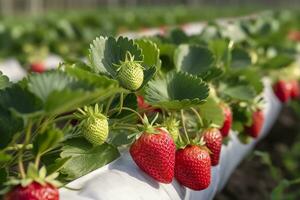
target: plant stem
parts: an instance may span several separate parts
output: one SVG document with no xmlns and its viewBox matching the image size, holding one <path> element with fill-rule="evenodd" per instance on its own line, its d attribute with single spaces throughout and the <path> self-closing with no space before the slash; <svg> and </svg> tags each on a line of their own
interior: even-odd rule
<svg viewBox="0 0 300 200">
<path fill-rule="evenodd" d="M 204 125 L 203 121 L 197 110 L 191 107 L 190 109 L 192 110 L 197 117 L 202 128 Z"/>
<path fill-rule="evenodd" d="M 18 159 L 18 165 L 19 171 L 21 175 L 21 177 L 23 180 L 26 176 L 24 167 L 22 159 L 22 156 L 19 156 Z"/>
<path fill-rule="evenodd" d="M 23 153 L 25 149 L 25 148 L 29 142 L 31 133 L 32 125 L 32 123 L 30 119 L 28 122 L 27 128 L 25 134 L 25 140 L 23 145 L 18 154 L 18 165 L 20 173 L 22 178 L 25 178 L 26 174 L 25 176 L 25 169 L 23 163 Z"/>
<path fill-rule="evenodd" d="M 72 113 L 71 115 L 67 115 L 60 117 L 57 118 L 53 120 L 53 122 L 57 122 L 61 121 L 66 120 L 76 119 L 76 115 L 75 117 Z"/>
<path fill-rule="evenodd" d="M 139 117 L 141 121 L 143 121 L 143 117 L 136 111 L 132 109 L 127 107 L 123 107 L 124 110 L 126 110 L 130 111 L 134 113 Z"/>
<path fill-rule="evenodd" d="M 186 139 L 187 139 L 188 143 L 190 143 L 190 142 L 186 128 L 184 114 L 183 109 L 181 109 L 181 118 L 184 131 Z"/>
<path fill-rule="evenodd" d="M 14 151 L 15 150 L 16 151 L 22 149 L 24 145 L 22 144 L 15 144 L 14 146 L 10 146 L 5 149 L 5 151 Z M 29 150 L 33 148 L 33 145 L 31 144 L 27 144 L 24 149 L 27 150 Z"/>
<path fill-rule="evenodd" d="M 138 116 L 142 121 L 143 119 L 143 117 L 136 111 L 130 108 L 126 107 L 122 107 L 121 111 L 122 110 L 127 110 L 132 112 Z M 119 111 L 119 108 L 113 108 L 115 109 L 111 109 L 110 112 Z"/>
<path fill-rule="evenodd" d="M 115 95 L 112 95 L 108 101 L 105 111 L 105 114 L 106 116 L 112 103 L 114 98 L 115 98 Z"/>
<path fill-rule="evenodd" d="M 40 161 L 41 155 L 39 154 L 38 153 L 35 159 L 35 163 L 34 163 L 36 168 L 38 169 Z"/>
<path fill-rule="evenodd" d="M 120 94 L 120 105 L 118 113 L 119 115 L 121 113 L 123 106 L 124 97 L 124 93 L 122 91 Z"/>
</svg>

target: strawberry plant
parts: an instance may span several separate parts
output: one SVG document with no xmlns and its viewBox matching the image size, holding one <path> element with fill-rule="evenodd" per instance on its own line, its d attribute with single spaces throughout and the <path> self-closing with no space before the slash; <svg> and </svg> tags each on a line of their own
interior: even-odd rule
<svg viewBox="0 0 300 200">
<path fill-rule="evenodd" d="M 276 43 L 284 34 L 279 21 L 267 16 L 265 20 L 240 20 L 227 24 L 213 23 L 206 26 L 202 33 L 190 36 L 181 30 L 175 29 L 158 36 L 140 39 L 130 39 L 126 37 L 110 37 L 101 36 L 92 41 L 89 49 L 81 47 L 81 52 L 87 52 L 87 63 L 74 59 L 67 59 L 55 70 L 45 71 L 42 65 L 31 66 L 32 71 L 41 73 L 31 73 L 24 79 L 16 83 L 11 83 L 8 78 L 0 73 L 0 156 L 1 188 L 6 199 L 58 199 L 57 187 L 62 187 L 71 181 L 87 174 L 118 158 L 121 151 L 129 151 L 132 159 L 141 170 L 158 182 L 171 183 L 174 178 L 182 185 L 195 190 L 203 190 L 210 186 L 212 167 L 219 164 L 222 148 L 230 139 L 228 135 L 231 129 L 237 132 L 241 142 L 246 143 L 259 137 L 264 121 L 263 76 L 269 76 L 274 87 L 275 94 L 284 102 L 299 97 L 298 74 L 295 65 L 294 55 L 285 51 L 292 48 L 288 42 Z M 75 42 L 79 38 L 85 37 L 90 38 L 88 33 L 76 29 L 75 25 L 62 19 L 57 22 L 50 20 L 48 25 L 56 29 L 50 35 L 49 47 L 62 54 L 77 54 L 81 45 Z M 35 46 L 26 44 L 23 50 L 30 54 L 36 50 Z M 70 41 L 74 42 L 74 53 L 67 45 Z M 55 42 L 57 34 L 66 41 Z M 275 82 L 283 77 L 286 81 Z M 24 60 L 32 60 L 25 56 Z"/>
</svg>

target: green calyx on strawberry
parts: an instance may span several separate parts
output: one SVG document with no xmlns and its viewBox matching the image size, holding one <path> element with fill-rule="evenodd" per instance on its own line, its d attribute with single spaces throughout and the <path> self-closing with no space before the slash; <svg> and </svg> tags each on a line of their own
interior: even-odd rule
<svg viewBox="0 0 300 200">
<path fill-rule="evenodd" d="M 179 130 L 180 121 L 179 121 L 172 117 L 167 118 L 165 121 L 164 121 L 162 125 L 166 128 L 172 137 L 175 142 L 177 141 L 180 133 Z"/>
<path fill-rule="evenodd" d="M 199 145 L 189 144 L 182 149 L 176 150 L 175 171 L 175 177 L 178 181 L 182 185 L 194 190 L 203 190 L 209 187 L 211 180 L 211 160 L 208 149 L 204 147 Z"/>
<path fill-rule="evenodd" d="M 154 121 L 150 124 L 145 116 L 143 121 L 144 125 L 144 130 L 138 139 L 131 145 L 130 149 L 130 153 L 132 158 L 139 168 L 151 177 L 157 181 L 163 183 L 168 183 L 172 182 L 174 176 L 175 156 L 176 147 L 174 141 L 170 135 L 165 129 L 157 127 L 152 126 Z"/>
<path fill-rule="evenodd" d="M 4 200 L 15 200 L 19 199 L 26 200 L 59 200 L 59 193 L 57 187 L 61 186 L 61 183 L 55 180 L 59 174 L 58 173 L 54 173 L 46 177 L 46 169 L 44 166 L 39 170 L 35 167 L 33 163 L 30 163 L 27 170 L 26 177 L 23 179 L 11 179 L 6 183 L 10 189 L 8 193 L 5 193 Z"/>
<path fill-rule="evenodd" d="M 135 91 L 140 88 L 144 80 L 144 76 L 143 67 L 141 64 L 142 61 L 138 61 L 134 60 L 134 56 L 131 55 L 129 51 L 128 53 L 127 51 L 125 61 L 121 61 L 120 65 L 116 65 L 119 67 L 117 71 L 118 71 L 117 75 L 117 79 L 122 86 L 123 87 L 129 90 L 134 91 Z"/>
<path fill-rule="evenodd" d="M 109 129 L 108 120 L 106 116 L 101 113 L 102 109 L 101 107 L 100 110 L 97 104 L 93 107 L 89 106 L 89 107 L 85 106 L 83 110 L 79 108 L 77 113 L 74 113 L 76 117 L 81 120 L 80 124 L 79 124 L 82 134 L 86 140 L 88 140 L 91 144 L 96 145 L 100 145 L 104 143 L 108 137 Z"/>
</svg>

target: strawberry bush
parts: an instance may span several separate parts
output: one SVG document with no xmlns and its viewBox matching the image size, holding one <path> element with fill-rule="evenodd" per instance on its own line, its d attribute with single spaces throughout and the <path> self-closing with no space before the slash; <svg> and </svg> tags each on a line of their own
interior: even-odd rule
<svg viewBox="0 0 300 200">
<path fill-rule="evenodd" d="M 283 13 L 263 13 L 260 17 L 236 20 L 225 25 L 221 23 L 209 23 L 200 34 L 188 35 L 180 29 L 169 30 L 166 34 L 145 38 L 130 39 L 126 37 L 101 36 L 92 41 L 89 50 L 87 45 L 83 50 L 87 53 L 87 62 L 76 60 L 66 60 L 57 69 L 41 73 L 31 73 L 21 81 L 13 83 L 1 73 L 0 78 L 0 173 L 2 193 L 6 199 L 59 199 L 56 187 L 60 187 L 109 163 L 118 158 L 123 151 L 129 151 L 136 165 L 147 174 L 158 182 L 169 183 L 175 179 L 182 185 L 195 190 L 204 190 L 210 185 L 212 166 L 218 165 L 222 146 L 227 144 L 230 129 L 237 131 L 240 142 L 247 143 L 259 137 L 265 118 L 263 111 L 265 103 L 263 78 L 268 76 L 274 87 L 274 91 L 281 102 L 299 98 L 299 67 L 296 62 L 297 44 L 289 34 L 287 27 L 294 27 L 294 19 Z M 40 191 L 38 195 L 31 191 Z"/>
</svg>

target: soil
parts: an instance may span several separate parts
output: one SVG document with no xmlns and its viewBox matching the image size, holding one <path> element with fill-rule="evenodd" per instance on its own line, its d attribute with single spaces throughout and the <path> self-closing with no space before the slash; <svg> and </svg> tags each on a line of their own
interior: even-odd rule
<svg viewBox="0 0 300 200">
<path fill-rule="evenodd" d="M 271 199 L 270 196 L 271 192 L 278 183 L 271 174 L 270 169 L 262 160 L 260 157 L 256 156 L 255 157 L 253 151 L 239 166 L 234 172 L 222 192 L 215 197 L 215 200 L 264 200 Z M 285 152 L 287 152 L 288 148 L 294 144 L 300 129 L 299 122 L 299 116 L 290 108 L 284 107 L 280 115 L 267 137 L 258 144 L 255 150 L 266 152 L 268 152 L 275 167 L 278 168 L 281 176 L 287 179 L 294 179 L 298 177 L 290 177 L 293 176 L 284 169 L 286 169 L 284 165 L 281 161 Z"/>
</svg>

